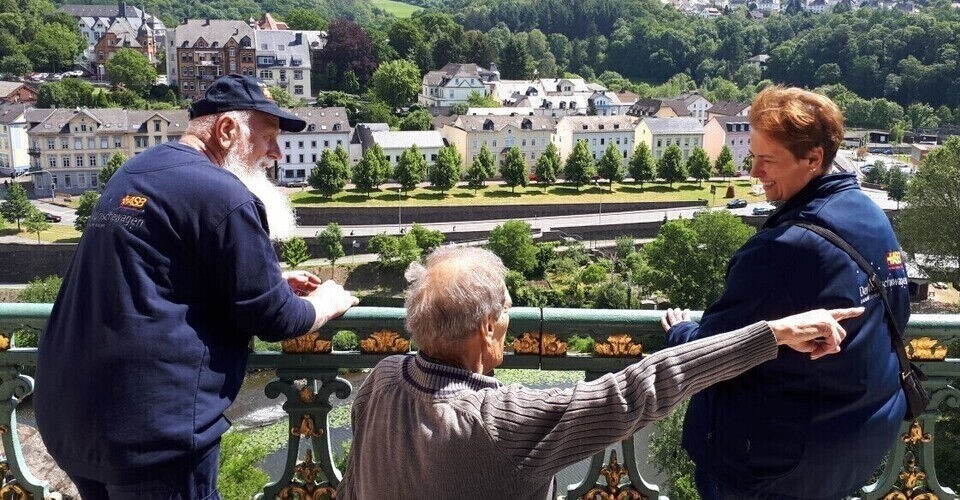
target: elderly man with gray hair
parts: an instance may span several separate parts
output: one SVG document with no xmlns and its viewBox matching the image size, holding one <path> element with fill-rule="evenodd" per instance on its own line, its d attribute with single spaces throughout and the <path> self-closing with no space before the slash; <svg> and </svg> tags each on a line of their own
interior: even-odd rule
<svg viewBox="0 0 960 500">
<path fill-rule="evenodd" d="M 502 386 L 490 373 L 502 363 L 511 299 L 504 283 L 506 269 L 498 257 L 485 249 L 440 249 L 428 257 L 425 267 L 415 262 L 406 273 L 412 283 L 406 302 L 406 328 L 420 347 L 419 353 L 387 357 L 374 368 L 358 391 L 352 410 L 354 437 L 346 473 L 336 492 L 339 499 L 417 498 L 484 499 L 544 499 L 553 497 L 553 476 L 563 468 L 628 437 L 647 424 L 665 416 L 685 398 L 711 384 L 728 379 L 775 357 L 781 344 L 816 357 L 837 352 L 845 333 L 838 321 L 862 314 L 862 308 L 827 311 L 817 310 L 774 321 L 760 322 L 741 329 L 652 354 L 619 372 L 566 389 L 536 390 L 517 385 Z"/>
</svg>

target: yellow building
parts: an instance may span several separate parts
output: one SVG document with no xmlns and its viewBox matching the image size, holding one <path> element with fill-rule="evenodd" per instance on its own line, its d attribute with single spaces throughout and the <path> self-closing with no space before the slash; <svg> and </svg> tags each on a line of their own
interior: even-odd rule
<svg viewBox="0 0 960 500">
<path fill-rule="evenodd" d="M 491 151 L 498 162 L 505 156 L 509 149 L 515 146 L 520 149 L 528 165 L 534 165 L 537 159 L 545 150 L 556 130 L 556 120 L 550 117 L 538 116 L 468 116 L 461 116 L 451 125 L 444 125 L 442 133 L 448 143 L 456 147 L 462 158 L 464 167 L 470 166 L 484 145 Z"/>
</svg>

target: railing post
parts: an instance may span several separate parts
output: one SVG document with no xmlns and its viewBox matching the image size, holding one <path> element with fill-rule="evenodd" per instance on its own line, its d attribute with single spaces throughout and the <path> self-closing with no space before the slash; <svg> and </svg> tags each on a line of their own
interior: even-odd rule
<svg viewBox="0 0 960 500">
<path fill-rule="evenodd" d="M 25 462 L 17 428 L 16 409 L 20 402 L 33 391 L 33 379 L 21 373 L 19 366 L 8 365 L 0 367 L 0 401 L 2 405 L 0 412 L 0 434 L 2 438 L 5 459 L 0 466 L 0 497 L 21 499 L 30 498 L 40 499 L 49 498 L 60 498 L 59 493 L 50 494 L 45 483 L 33 476 Z M 13 480 L 5 479 L 12 473 Z"/>
<path fill-rule="evenodd" d="M 335 394 L 339 399 L 346 399 L 352 391 L 352 386 L 348 381 L 337 376 L 337 368 L 328 369 L 277 369 L 278 378 L 268 384 L 265 388 L 265 394 L 270 398 L 277 398 L 282 392 L 287 398 L 282 408 L 288 413 L 290 429 L 287 447 L 287 456 L 282 476 L 277 481 L 266 485 L 260 498 L 266 499 L 283 498 L 320 498 L 324 495 L 330 498 L 335 498 L 335 489 L 343 476 L 334 463 L 329 434 L 328 415 L 332 408 L 330 397 Z M 304 462 L 298 463 L 300 444 L 303 439 L 309 440 Z M 305 378 L 306 384 L 296 383 Z"/>
</svg>

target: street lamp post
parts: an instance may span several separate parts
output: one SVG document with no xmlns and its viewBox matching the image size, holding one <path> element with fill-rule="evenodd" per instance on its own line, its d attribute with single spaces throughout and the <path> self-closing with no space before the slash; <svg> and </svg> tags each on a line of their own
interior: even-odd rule
<svg viewBox="0 0 960 500">
<path fill-rule="evenodd" d="M 398 232 L 402 233 L 402 186 L 398 188 Z"/>
<path fill-rule="evenodd" d="M 603 195 L 602 189 L 601 189 L 599 184 L 599 180 L 594 180 L 595 184 L 600 192 L 599 204 L 598 219 L 598 224 L 602 224 L 602 193 Z"/>
</svg>

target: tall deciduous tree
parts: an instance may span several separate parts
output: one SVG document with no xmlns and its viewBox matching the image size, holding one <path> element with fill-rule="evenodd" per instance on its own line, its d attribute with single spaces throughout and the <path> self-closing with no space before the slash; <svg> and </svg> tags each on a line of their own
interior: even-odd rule
<svg viewBox="0 0 960 500">
<path fill-rule="evenodd" d="M 957 244 L 957 236 L 960 232 L 960 176 L 960 137 L 950 137 L 943 147 L 933 150 L 925 157 L 909 185 L 905 199 L 906 205 L 896 220 L 897 233 L 905 250 L 912 253 L 925 255 L 924 269 L 934 280 L 960 282 L 960 268 L 956 267 L 960 259 L 960 248 Z"/>
<path fill-rule="evenodd" d="M 418 147 L 414 144 L 400 155 L 395 168 L 393 177 L 400 185 L 403 190 L 408 192 L 416 188 L 418 184 L 425 179 L 427 171 L 427 163 Z"/>
<path fill-rule="evenodd" d="M 889 198 L 897 201 L 897 208 L 899 211 L 900 205 L 900 201 L 902 201 L 907 193 L 908 187 L 908 182 L 906 176 L 898 166 L 894 166 L 890 171 L 888 185 L 887 189 Z"/>
<path fill-rule="evenodd" d="M 328 34 L 327 43 L 317 55 L 315 60 L 317 68 L 326 68 L 328 64 L 332 67 L 333 77 L 341 89 L 349 92 L 359 90 L 346 88 L 364 84 L 369 80 L 377 67 L 378 61 L 369 35 L 356 23 L 344 18 L 338 18 L 331 22 L 327 30 Z M 353 81 L 351 85 L 347 85 L 348 75 L 352 75 Z"/>
<path fill-rule="evenodd" d="M 594 175 L 596 175 L 596 166 L 594 160 L 589 151 L 585 140 L 578 141 L 569 157 L 566 160 L 564 167 L 564 176 L 566 181 L 575 185 L 579 191 L 580 186 L 589 183 Z"/>
<path fill-rule="evenodd" d="M 430 130 L 432 123 L 432 116 L 427 110 L 419 109 L 410 113 L 401 120 L 400 127 L 401 131 L 423 131 Z"/>
<path fill-rule="evenodd" d="M 532 75 L 533 63 L 526 46 L 516 35 L 510 37 L 506 44 L 500 51 L 500 63 L 498 67 L 501 73 L 502 79 L 520 80 L 529 79 Z"/>
<path fill-rule="evenodd" d="M 417 224 L 413 224 L 408 233 L 416 241 L 416 245 L 425 253 L 429 253 L 429 252 L 443 244 L 445 237 L 442 231 L 429 229 Z"/>
<path fill-rule="evenodd" d="M 349 167 L 331 150 L 328 148 L 323 150 L 321 157 L 311 171 L 308 179 L 308 183 L 324 195 L 330 197 L 334 194 L 339 193 L 344 187 L 349 177 Z"/>
<path fill-rule="evenodd" d="M 733 157 L 732 152 L 728 146 L 724 145 L 714 165 L 714 169 L 718 175 L 725 177 L 732 177 L 736 172 L 736 166 Z"/>
<path fill-rule="evenodd" d="M 86 40 L 82 38 L 77 28 L 68 27 L 58 23 L 50 23 L 41 25 L 25 53 L 32 63 L 35 69 L 46 71 L 62 71 L 72 68 L 75 59 L 81 52 L 86 45 Z"/>
<path fill-rule="evenodd" d="M 136 92 L 143 94 L 156 83 L 157 75 L 155 68 L 143 54 L 131 48 L 121 48 L 104 64 L 108 78 L 113 85 L 122 85 Z"/>
<path fill-rule="evenodd" d="M 421 248 L 417 245 L 417 241 L 413 234 L 408 234 L 401 236 L 392 236 L 384 234 L 377 235 L 371 238 L 368 243 L 368 249 L 373 252 L 379 254 L 379 265 L 388 269 L 404 269 L 412 262 L 420 258 L 422 252 Z"/>
<path fill-rule="evenodd" d="M 381 100 L 395 109 L 405 106 L 415 100 L 421 88 L 421 75 L 420 70 L 414 62 L 406 59 L 399 59 L 381 64 L 372 75 L 371 88 L 374 94 Z"/>
<path fill-rule="evenodd" d="M 709 180 L 711 173 L 711 167 L 708 155 L 705 150 L 696 146 L 688 159 L 686 167 L 691 176 L 699 181 L 699 185 L 702 186 L 702 180 Z"/>
<path fill-rule="evenodd" d="M 557 148 L 553 142 L 550 142 L 544 151 L 537 160 L 535 167 L 535 173 L 538 183 L 545 188 L 549 185 L 556 183 L 557 175 L 561 167 L 561 159 Z"/>
<path fill-rule="evenodd" d="M 13 182 L 9 186 L 5 200 L 0 205 L 0 214 L 9 222 L 17 224 L 18 231 L 21 231 L 21 221 L 25 219 L 30 214 L 33 207 L 28 198 L 25 190 L 19 183 Z"/>
<path fill-rule="evenodd" d="M 658 177 L 662 178 L 668 182 L 672 188 L 673 182 L 680 182 L 686 180 L 688 176 L 682 157 L 682 152 L 677 144 L 671 144 L 664 152 L 657 164 Z"/>
<path fill-rule="evenodd" d="M 713 211 L 699 215 L 692 220 L 682 219 L 668 221 L 662 226 L 655 240 L 644 246 L 647 261 L 652 263 L 645 278 L 653 287 L 666 293 L 672 303 L 692 308 L 704 308 L 718 298 L 723 288 L 726 266 L 731 256 L 756 231 L 734 215 L 725 211 Z"/>
<path fill-rule="evenodd" d="M 354 167 L 352 171 L 352 181 L 356 188 L 365 193 L 369 199 L 371 190 L 377 189 L 389 177 L 390 171 L 390 166 L 382 149 L 377 143 L 365 150 L 361 159 Z"/>
<path fill-rule="evenodd" d="M 483 145 L 479 153 L 476 155 L 467 172 L 468 186 L 476 191 L 484 187 L 486 180 L 493 176 L 494 168 L 494 157 L 486 145 Z"/>
<path fill-rule="evenodd" d="M 89 219 L 99 200 L 100 196 L 96 191 L 88 190 L 81 195 L 76 211 L 76 218 L 74 224 L 75 230 L 82 232 L 84 231 L 89 221 Z"/>
<path fill-rule="evenodd" d="M 123 151 L 117 150 L 111 156 L 107 164 L 97 173 L 101 191 L 120 167 L 126 162 L 127 158 Z"/>
<path fill-rule="evenodd" d="M 527 166 L 523 154 L 517 146 L 513 146 L 507 153 L 500 163 L 500 173 L 506 185 L 515 193 L 515 186 L 526 186 L 528 182 Z"/>
<path fill-rule="evenodd" d="M 655 163 L 649 147 L 646 143 L 641 141 L 635 149 L 629 161 L 629 172 L 635 183 L 639 183 L 642 189 L 644 182 L 651 181 L 656 178 Z"/>
<path fill-rule="evenodd" d="M 306 30 L 317 31 L 326 29 L 327 25 L 327 21 L 316 12 L 314 10 L 302 8 L 290 9 L 283 18 L 290 30 Z"/>
<path fill-rule="evenodd" d="M 345 254 L 342 244 L 343 235 L 339 225 L 335 223 L 329 223 L 324 230 L 317 235 L 317 242 L 319 249 L 320 257 L 330 260 L 332 272 L 335 267 L 335 262 Z"/>
<path fill-rule="evenodd" d="M 598 172 L 599 176 L 609 181 L 609 189 L 612 193 L 614 182 L 621 182 L 624 177 L 624 172 L 622 155 L 618 148 L 612 143 L 608 145 L 603 156 L 598 162 Z"/>
<path fill-rule="evenodd" d="M 537 264 L 537 256 L 538 250 L 533 242 L 530 224 L 521 221 L 511 220 L 494 228 L 490 233 L 488 243 L 490 250 L 501 258 L 504 264 L 508 269 L 528 275 L 533 271 Z"/>
<path fill-rule="evenodd" d="M 29 212 L 24 221 L 23 225 L 27 232 L 36 233 L 37 235 L 37 242 L 40 243 L 40 233 L 49 229 L 52 225 L 46 219 L 45 215 L 37 208 L 31 205 Z"/>
<path fill-rule="evenodd" d="M 442 194 L 456 186 L 461 177 L 461 167 L 462 159 L 455 146 L 443 146 L 439 151 L 436 161 L 430 170 L 429 175 L 431 185 L 439 189 Z"/>
<path fill-rule="evenodd" d="M 304 238 L 294 237 L 282 244 L 281 257 L 293 270 L 304 262 L 310 259 L 310 255 Z"/>
</svg>

